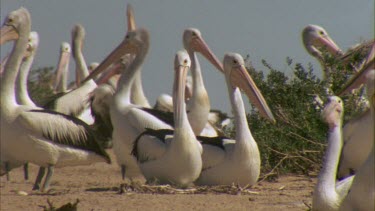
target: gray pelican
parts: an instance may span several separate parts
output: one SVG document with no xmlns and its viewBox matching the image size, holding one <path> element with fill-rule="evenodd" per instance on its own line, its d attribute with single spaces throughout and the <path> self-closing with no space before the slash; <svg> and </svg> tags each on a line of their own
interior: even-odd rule
<svg viewBox="0 0 375 211">
<path fill-rule="evenodd" d="M 360 167 L 359 166 L 357 170 L 352 184 L 350 188 L 350 191 L 347 196 L 342 203 L 340 210 L 375 210 L 375 180 L 374 182 L 375 175 L 375 164 L 374 166 L 375 158 L 375 138 L 369 141 L 372 143 L 371 152 L 367 156 L 367 157 Z M 357 76 L 347 85 L 347 89 L 352 85 L 364 82 L 363 81 L 362 78 L 364 78 L 366 83 L 367 88 L 369 92 L 369 99 L 371 106 L 371 116 L 374 117 L 375 113 L 374 104 L 375 106 L 375 95 L 374 91 L 375 87 L 375 69 L 372 69 L 368 71 L 363 71 L 359 72 Z M 365 145 L 356 146 L 358 147 L 362 147 L 364 148 L 369 146 Z M 371 133 L 375 132 L 373 127 Z"/>
<path fill-rule="evenodd" d="M 343 132 L 344 144 L 342 154 L 340 159 L 340 163 L 338 173 L 338 178 L 344 178 L 349 176 L 357 171 L 360 167 L 366 160 L 368 156 L 371 151 L 373 145 L 374 135 L 374 124 L 373 107 L 370 106 L 366 111 L 356 118 L 350 120 L 344 125 Z M 366 82 L 365 77 L 367 72 L 368 72 L 375 68 L 374 64 L 375 60 L 375 44 L 373 44 L 372 49 L 366 60 L 363 63 L 359 73 L 353 79 L 349 81 L 344 90 L 338 95 L 342 95 L 348 93 L 349 91 L 359 87 Z M 367 90 L 367 97 L 370 101 L 374 93 L 374 85 L 366 85 Z"/>
<path fill-rule="evenodd" d="M 328 145 L 325 154 L 322 168 L 319 174 L 317 183 L 314 190 L 313 197 L 312 210 L 338 210 L 343 200 L 346 196 L 353 181 L 354 175 L 338 182 L 336 180 L 336 176 L 341 150 L 343 144 L 342 137 L 342 119 L 344 110 L 342 101 L 339 97 L 333 96 L 329 96 L 327 104 L 322 113 L 323 120 L 328 124 L 329 129 L 328 136 Z"/>
<path fill-rule="evenodd" d="M 202 147 L 198 143 L 194 133 L 190 125 L 186 112 L 184 95 L 185 91 L 186 77 L 191 63 L 188 54 L 184 51 L 178 51 L 175 58 L 175 79 L 173 88 L 174 120 L 175 124 L 174 128 L 173 137 L 165 142 L 155 140 L 156 144 L 161 145 L 165 149 L 162 155 L 154 157 L 138 149 L 139 145 L 141 145 L 143 140 L 139 139 L 134 143 L 133 154 L 135 154 L 140 164 L 142 172 L 147 180 L 154 179 L 162 183 L 169 183 L 176 184 L 180 186 L 186 186 L 197 180 L 202 168 L 202 158 L 201 160 Z M 147 139 L 147 136 L 142 137 Z"/>
<path fill-rule="evenodd" d="M 66 42 L 62 42 L 60 48 L 60 55 L 56 71 L 56 76 L 54 88 L 54 92 L 57 93 L 63 93 L 67 92 L 67 84 L 69 68 L 69 62 L 70 58 L 71 50 L 70 44 Z"/>
<path fill-rule="evenodd" d="M 12 52 L 6 65 L 4 74 L 0 84 L 0 118 L 2 151 L 8 151 L 13 159 L 20 162 L 31 162 L 35 164 L 48 169 L 47 175 L 43 185 L 40 191 L 45 191 L 49 189 L 50 182 L 55 166 L 59 167 L 73 165 L 84 165 L 96 162 L 106 162 L 110 163 L 110 159 L 108 155 L 100 146 L 96 141 L 101 137 L 89 129 L 88 125 L 78 119 L 60 113 L 44 110 L 37 107 L 18 104 L 16 100 L 15 87 L 16 78 L 18 74 L 20 65 L 25 51 L 31 25 L 31 20 L 29 12 L 23 7 L 8 14 L 3 25 L 0 30 L 1 39 L 0 44 L 8 41 L 15 40 Z M 37 177 L 37 181 L 41 180 L 45 173 L 40 171 Z"/>
<path fill-rule="evenodd" d="M 271 112 L 266 102 L 246 69 L 242 56 L 236 53 L 227 53 L 224 57 L 224 71 L 234 118 L 234 123 L 236 131 L 235 140 L 224 139 L 219 145 L 213 145 L 209 142 L 202 142 L 203 152 L 202 156 L 203 164 L 202 172 L 196 183 L 200 185 L 229 185 L 234 184 L 242 186 L 251 185 L 255 184 L 260 174 L 260 156 L 257 144 L 254 139 L 248 126 L 245 109 L 241 95 L 240 89 L 245 91 L 248 95 L 250 99 L 259 109 L 271 114 Z"/>
</svg>

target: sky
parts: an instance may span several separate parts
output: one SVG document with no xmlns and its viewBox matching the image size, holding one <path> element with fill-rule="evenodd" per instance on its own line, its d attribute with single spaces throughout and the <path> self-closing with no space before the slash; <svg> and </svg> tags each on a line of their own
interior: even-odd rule
<svg viewBox="0 0 375 211">
<path fill-rule="evenodd" d="M 258 70 L 266 70 L 260 60 L 265 59 L 271 66 L 290 74 L 286 64 L 286 57 L 290 57 L 296 62 L 304 64 L 312 63 L 317 75 L 321 75 L 320 65 L 305 51 L 301 39 L 301 31 L 307 24 L 316 24 L 322 26 L 341 49 L 345 50 L 362 41 L 374 38 L 374 0 L 316 0 L 312 1 L 290 0 L 270 0 L 266 1 L 240 0 L 229 1 L 225 0 L 187 0 L 183 1 L 173 0 L 132 0 L 128 1 L 118 0 L 105 1 L 83 0 L 1 0 L 0 10 L 1 25 L 8 13 L 22 6 L 29 10 L 32 20 L 32 30 L 38 32 L 40 37 L 40 45 L 32 68 L 51 66 L 56 67 L 61 42 L 66 41 L 70 43 L 72 26 L 77 23 L 82 24 L 87 32 L 83 52 L 87 63 L 100 62 L 123 40 L 126 30 L 126 19 L 125 12 L 127 3 L 131 3 L 134 9 L 137 26 L 147 28 L 151 36 L 151 44 L 149 53 L 143 66 L 142 75 L 143 84 L 145 93 L 152 105 L 161 93 L 172 94 L 173 78 L 173 62 L 175 53 L 182 48 L 182 34 L 184 29 L 192 27 L 200 29 L 204 39 L 221 61 L 226 52 L 235 52 L 245 56 L 249 53 L 252 64 Z M 206 88 L 210 98 L 212 108 L 219 109 L 229 113 L 231 110 L 224 76 L 201 56 L 199 56 Z M 11 43 L 1 47 L 1 58 L 11 51 Z M 70 77 L 74 76 L 74 63 L 71 57 L 70 68 Z"/>
</svg>

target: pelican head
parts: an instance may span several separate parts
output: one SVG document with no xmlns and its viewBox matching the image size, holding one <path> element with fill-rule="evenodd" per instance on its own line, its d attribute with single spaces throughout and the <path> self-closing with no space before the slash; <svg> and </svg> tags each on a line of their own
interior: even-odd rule
<svg viewBox="0 0 375 211">
<path fill-rule="evenodd" d="M 258 109 L 261 115 L 265 118 L 269 120 L 273 123 L 277 122 L 274 117 L 263 96 L 257 87 L 252 78 L 249 74 L 245 67 L 245 64 L 242 56 L 236 53 L 227 53 L 224 57 L 224 74 L 226 75 L 227 81 L 231 85 L 233 89 L 237 88 L 237 87 L 244 91 L 249 98 L 249 99 Z"/>
<path fill-rule="evenodd" d="M 71 48 L 70 44 L 66 42 L 62 42 L 60 48 L 60 52 L 72 53 L 71 52 Z"/>
<path fill-rule="evenodd" d="M 69 65 L 69 61 L 71 52 L 71 48 L 69 43 L 65 42 L 62 42 L 60 46 L 60 57 L 56 72 L 55 85 L 54 90 L 57 90 L 61 80 L 62 80 L 64 70 L 65 71 L 67 71 L 67 66 Z"/>
<path fill-rule="evenodd" d="M 116 62 L 120 62 L 123 56 L 127 54 L 134 54 L 136 55 L 141 52 L 146 53 L 148 52 L 149 42 L 149 34 L 147 30 L 143 28 L 140 28 L 133 31 L 128 31 L 123 41 L 117 46 L 115 50 L 110 53 L 104 61 L 100 63 L 100 65 L 92 72 L 90 74 L 82 83 L 95 77 L 105 70 L 112 64 Z"/>
<path fill-rule="evenodd" d="M 216 57 L 210 49 L 202 37 L 201 32 L 197 29 L 193 28 L 189 28 L 184 31 L 183 36 L 183 40 L 184 48 L 188 50 L 188 51 L 197 52 L 201 53 L 204 57 L 210 61 L 216 68 L 222 72 L 223 72 L 223 68 L 221 63 Z"/>
<path fill-rule="evenodd" d="M 343 113 L 344 111 L 343 107 L 343 103 L 341 99 L 339 97 L 335 96 L 331 96 L 329 97 L 328 98 L 327 103 L 322 113 L 322 117 L 324 121 L 328 123 L 330 129 L 338 126 L 341 126 L 342 122 L 341 123 Z"/>
<path fill-rule="evenodd" d="M 31 32 L 30 33 L 29 38 L 26 51 L 24 57 L 29 57 L 37 48 L 39 44 L 39 36 L 37 32 L 33 31 Z"/>
<path fill-rule="evenodd" d="M 76 56 L 77 50 L 84 48 L 83 47 L 83 42 L 85 38 L 85 31 L 84 27 L 80 24 L 75 24 L 73 28 L 71 33 L 72 39 L 72 55 L 74 59 L 77 55 Z"/>
<path fill-rule="evenodd" d="M 326 50 L 334 56 L 341 55 L 343 54 L 341 50 L 336 44 L 330 37 L 326 31 L 321 27 L 317 25 L 308 25 L 303 29 L 302 36 L 303 42 L 306 49 L 310 54 L 321 59 L 323 59 L 321 49 L 325 49 Z"/>
<path fill-rule="evenodd" d="M 18 30 L 23 30 L 23 27 L 19 27 L 20 24 L 26 21 L 31 22 L 30 14 L 29 14 L 28 10 L 22 7 L 20 9 L 13 11 L 9 13 L 4 22 L 3 25 L 0 30 L 0 46 L 4 43 L 9 41 L 16 40 L 19 38 L 19 34 L 24 33 Z M 28 31 L 31 29 L 27 29 Z"/>
</svg>

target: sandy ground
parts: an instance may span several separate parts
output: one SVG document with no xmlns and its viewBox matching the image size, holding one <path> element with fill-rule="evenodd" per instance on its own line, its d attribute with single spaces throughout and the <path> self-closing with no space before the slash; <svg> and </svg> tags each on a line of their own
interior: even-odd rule
<svg viewBox="0 0 375 211">
<path fill-rule="evenodd" d="M 43 210 L 42 206 L 48 206 L 47 199 L 56 207 L 60 207 L 69 202 L 74 203 L 78 199 L 80 200 L 77 206 L 79 210 L 197 210 L 309 210 L 307 205 L 311 205 L 313 187 L 315 183 L 316 179 L 311 179 L 305 176 L 283 176 L 279 178 L 274 182 L 261 181 L 252 187 L 236 194 L 204 192 L 199 194 L 170 194 L 142 193 L 130 192 L 120 193 L 120 185 L 124 182 L 121 180 L 119 168 L 115 162 L 111 165 L 100 163 L 89 166 L 69 167 L 56 169 L 51 184 L 51 193 L 43 194 L 37 191 L 31 191 L 33 183 L 37 173 L 38 168 L 34 165 L 30 165 L 30 180 L 26 182 L 23 178 L 23 172 L 22 168 L 13 170 L 10 175 L 11 180 L 7 182 L 5 177 L 1 177 L 1 210 Z M 22 192 L 28 194 L 23 196 Z"/>
</svg>

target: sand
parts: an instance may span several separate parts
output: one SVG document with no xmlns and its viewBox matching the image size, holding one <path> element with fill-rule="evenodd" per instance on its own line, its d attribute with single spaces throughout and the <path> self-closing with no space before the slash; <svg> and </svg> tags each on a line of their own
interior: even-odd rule
<svg viewBox="0 0 375 211">
<path fill-rule="evenodd" d="M 10 174 L 11 180 L 7 181 L 5 177 L 1 177 L 1 210 L 43 210 L 43 206 L 49 207 L 47 199 L 57 208 L 65 204 L 75 202 L 79 199 L 77 206 L 78 210 L 193 210 L 289 210 L 308 210 L 311 205 L 313 188 L 316 182 L 316 178 L 294 175 L 282 176 L 272 182 L 262 181 L 251 187 L 243 190 L 236 187 L 226 187 L 229 191 L 219 191 L 226 189 L 221 187 L 206 189 L 198 187 L 193 187 L 187 190 L 179 190 L 173 187 L 164 186 L 154 186 L 133 190 L 120 185 L 124 183 L 121 178 L 119 168 L 114 161 L 112 165 L 99 163 L 88 166 L 57 168 L 52 179 L 50 192 L 46 193 L 31 190 L 38 168 L 37 166 L 30 164 L 29 171 L 30 177 L 29 181 L 24 181 L 22 168 L 14 169 Z"/>
</svg>

